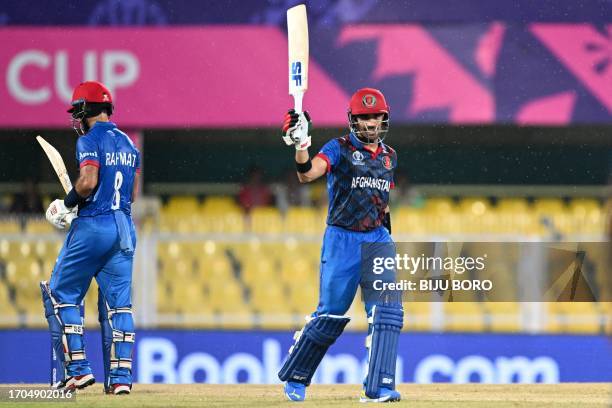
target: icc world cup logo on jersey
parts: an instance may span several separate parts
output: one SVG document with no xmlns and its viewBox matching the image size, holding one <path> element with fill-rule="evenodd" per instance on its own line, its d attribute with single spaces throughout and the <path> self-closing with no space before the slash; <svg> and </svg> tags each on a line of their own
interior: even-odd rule
<svg viewBox="0 0 612 408">
<path fill-rule="evenodd" d="M 389 156 L 384 156 L 382 160 L 383 161 L 383 165 L 386 169 L 390 170 L 392 168 L 392 164 L 391 160 Z"/>
</svg>

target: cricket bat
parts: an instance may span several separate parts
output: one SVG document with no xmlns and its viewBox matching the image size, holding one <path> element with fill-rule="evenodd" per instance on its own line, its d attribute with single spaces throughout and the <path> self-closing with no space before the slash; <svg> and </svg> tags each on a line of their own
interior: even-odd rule
<svg viewBox="0 0 612 408">
<path fill-rule="evenodd" d="M 287 10 L 288 49 L 289 73 L 289 94 L 293 96 L 294 100 L 294 108 L 297 113 L 302 113 L 302 102 L 304 94 L 308 87 L 308 70 L 309 48 L 308 26 L 306 8 L 304 4 L 300 4 Z"/>
<path fill-rule="evenodd" d="M 43 149 L 48 158 L 51 163 L 54 170 L 58 177 L 66 194 L 72 190 L 72 186 L 71 181 L 66 169 L 65 164 L 59 152 L 50 144 L 44 139 L 40 136 L 37 136 L 36 139 Z"/>
<path fill-rule="evenodd" d="M 65 192 L 68 193 L 72 188 L 72 184 L 66 169 L 65 164 L 59 152 L 41 136 L 37 136 L 36 139 L 43 149 L 60 181 Z M 52 338 L 51 342 L 50 365 L 50 384 L 52 388 L 60 388 L 64 386 L 66 379 L 66 373 L 64 363 L 61 361 L 54 348 Z M 81 315 L 81 325 L 84 321 L 84 299 L 81 303 L 80 311 Z M 41 284 L 46 284 L 46 282 L 41 282 Z M 71 217 L 70 222 L 73 221 Z"/>
</svg>

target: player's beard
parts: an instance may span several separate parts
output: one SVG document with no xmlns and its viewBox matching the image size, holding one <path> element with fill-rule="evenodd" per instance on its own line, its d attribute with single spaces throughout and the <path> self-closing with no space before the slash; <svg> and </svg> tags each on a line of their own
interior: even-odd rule
<svg viewBox="0 0 612 408">
<path fill-rule="evenodd" d="M 366 144 L 373 144 L 378 143 L 382 140 L 381 138 L 381 134 L 386 132 L 383 129 L 383 121 L 379 121 L 375 126 L 369 126 L 363 123 L 356 126 L 358 131 L 356 135 L 360 141 Z"/>
</svg>

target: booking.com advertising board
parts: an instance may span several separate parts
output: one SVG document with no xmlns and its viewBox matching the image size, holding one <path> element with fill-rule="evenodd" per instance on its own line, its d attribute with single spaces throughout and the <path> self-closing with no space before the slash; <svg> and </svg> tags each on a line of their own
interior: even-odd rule
<svg viewBox="0 0 612 408">
<path fill-rule="evenodd" d="M 605 336 L 555 335 L 529 335 L 404 333 L 400 338 L 397 381 L 422 383 L 443 382 L 464 383 L 469 382 L 504 383 L 608 382 L 612 381 L 612 342 Z M 276 373 L 292 342 L 292 332 L 265 332 L 142 330 L 137 333 L 137 341 L 134 359 L 135 380 L 140 383 L 278 383 Z M 39 383 L 46 382 L 49 376 L 49 334 L 43 330 L 2 330 L 0 334 L 0 360 L 3 368 L 0 372 L 0 383 L 33 382 Z M 365 354 L 363 334 L 348 332 L 341 336 L 324 359 L 313 380 L 317 383 L 361 383 Z M 87 352 L 97 378 L 102 378 L 100 335 L 97 331 L 91 330 L 86 334 Z"/>
</svg>

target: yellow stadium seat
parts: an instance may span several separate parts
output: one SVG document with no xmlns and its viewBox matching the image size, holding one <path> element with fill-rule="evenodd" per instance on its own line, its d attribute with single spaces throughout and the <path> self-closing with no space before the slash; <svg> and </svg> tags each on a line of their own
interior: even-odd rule
<svg viewBox="0 0 612 408">
<path fill-rule="evenodd" d="M 310 187 L 310 197 L 312 202 L 322 204 L 322 202 L 327 196 L 327 192 L 326 183 L 323 181 L 319 181 L 311 184 Z"/>
<path fill-rule="evenodd" d="M 185 314 L 204 315 L 208 314 L 213 315 L 213 308 L 210 303 L 210 299 L 205 294 L 204 286 L 195 282 L 190 282 L 188 285 L 182 284 L 175 285 L 182 287 L 180 292 L 181 296 L 182 309 Z"/>
<path fill-rule="evenodd" d="M 265 256 L 262 254 L 259 256 L 254 256 L 243 260 L 242 271 L 241 276 L 243 281 L 249 285 L 254 285 L 260 282 L 266 282 L 272 280 L 276 280 L 278 276 L 275 260 L 273 258 Z"/>
<path fill-rule="evenodd" d="M 17 326 L 18 320 L 18 315 L 14 305 L 10 298 L 8 289 L 1 280 L 0 282 L 0 328 L 13 327 Z"/>
<path fill-rule="evenodd" d="M 243 233 L 245 229 L 245 214 L 238 208 L 231 207 L 226 209 L 205 209 L 198 215 L 197 223 L 194 227 L 194 231 L 201 233 L 222 233 L 226 234 L 231 233 Z"/>
<path fill-rule="evenodd" d="M 57 231 L 46 219 L 42 218 L 41 219 L 37 218 L 33 218 L 28 220 L 26 224 L 25 231 L 30 234 L 46 234 L 53 233 Z"/>
<path fill-rule="evenodd" d="M 486 198 L 480 197 L 461 198 L 459 205 L 459 209 L 462 213 L 471 214 L 479 216 L 484 214 L 491 209 L 490 201 Z"/>
<path fill-rule="evenodd" d="M 512 212 L 517 213 L 526 212 L 529 210 L 529 206 L 527 200 L 523 198 L 503 198 L 498 200 L 497 204 L 496 209 L 500 211 Z"/>
<path fill-rule="evenodd" d="M 199 204 L 197 198 L 193 196 L 174 196 L 169 199 L 167 204 L 164 209 L 164 212 L 181 213 L 185 214 L 188 213 L 193 213 L 197 212 Z"/>
<path fill-rule="evenodd" d="M 303 256 L 298 256 L 294 258 L 284 258 L 281 263 L 281 277 L 284 282 L 290 285 L 295 284 L 301 284 L 310 282 L 314 283 L 317 279 L 319 270 L 318 265 L 318 260 Z"/>
<path fill-rule="evenodd" d="M 17 261 L 23 259 L 28 259 L 34 252 L 33 244 L 28 241 L 18 241 L 0 240 L 0 258 Z"/>
<path fill-rule="evenodd" d="M 438 197 L 436 198 L 429 198 L 426 200 L 424 209 L 428 212 L 439 213 L 447 213 L 455 210 L 455 205 L 452 199 L 444 197 Z"/>
<path fill-rule="evenodd" d="M 183 242 L 179 241 L 166 241 L 164 242 L 160 242 L 157 249 L 159 257 L 164 259 L 167 258 L 175 260 L 181 259 L 184 260 L 191 257 L 190 247 Z"/>
<path fill-rule="evenodd" d="M 178 304 L 174 303 L 172 296 L 172 292 L 170 288 L 170 284 L 165 280 L 158 280 L 156 284 L 157 300 L 156 306 L 159 313 L 176 313 Z"/>
<path fill-rule="evenodd" d="M 603 327 L 603 323 L 599 314 L 595 303 L 587 302 L 560 302 L 556 303 L 548 303 L 548 318 L 551 323 L 550 327 L 557 329 L 560 331 L 570 333 L 589 333 L 594 334 L 600 332 Z"/>
<path fill-rule="evenodd" d="M 409 207 L 401 207 L 392 214 L 392 223 L 394 232 L 409 234 L 423 234 L 427 233 L 426 218 L 422 210 Z"/>
<path fill-rule="evenodd" d="M 444 327 L 446 330 L 467 332 L 482 331 L 485 329 L 484 318 L 484 314 L 480 303 L 472 302 L 447 302 L 443 304 L 445 316 L 444 321 Z"/>
<path fill-rule="evenodd" d="M 449 212 L 431 212 L 426 215 L 425 220 L 427 231 L 434 234 L 457 234 L 461 232 L 461 215 Z"/>
<path fill-rule="evenodd" d="M 270 249 L 272 250 L 272 254 L 276 256 L 283 264 L 298 259 L 307 259 L 314 263 L 317 270 L 318 268 L 321 252 L 321 245 L 320 241 L 312 241 L 310 242 L 302 240 L 298 240 L 292 237 L 291 237 L 280 243 L 275 243 Z"/>
<path fill-rule="evenodd" d="M 242 307 L 242 309 L 234 311 L 224 311 L 217 314 L 218 327 L 228 330 L 249 330 L 255 328 L 255 317 L 246 307 Z"/>
<path fill-rule="evenodd" d="M 605 334 L 609 336 L 612 335 L 612 301 L 603 301 L 598 303 L 599 310 L 602 321 L 604 335 Z"/>
<path fill-rule="evenodd" d="M 590 199 L 573 199 L 569 206 L 575 232 L 579 234 L 600 234 L 604 232 L 606 228 L 606 216 L 603 208 L 596 200 Z"/>
<path fill-rule="evenodd" d="M 290 207 L 285 216 L 285 220 L 284 229 L 286 233 L 301 234 L 311 234 L 320 233 L 325 225 L 325 221 L 319 217 L 320 212 L 313 208 L 309 207 Z"/>
<path fill-rule="evenodd" d="M 406 302 L 403 304 L 405 313 L 404 324 L 404 331 L 426 331 L 431 330 L 431 304 L 428 302 Z"/>
<path fill-rule="evenodd" d="M 595 211 L 600 212 L 602 209 L 600 202 L 594 199 L 582 198 L 577 198 L 570 201 L 569 206 L 571 211 L 576 214 L 582 214 L 586 215 L 590 212 Z"/>
<path fill-rule="evenodd" d="M 11 305 L 11 302 L 8 289 L 5 285 L 1 279 L 0 281 L 0 305 L 5 306 Z M 2 308 L 0 308 L 0 310 L 5 310 Z"/>
<path fill-rule="evenodd" d="M 319 294 L 318 285 L 316 282 L 301 282 L 303 283 L 289 285 L 288 302 L 293 312 L 302 315 L 307 315 L 312 313 L 317 308 Z"/>
<path fill-rule="evenodd" d="M 17 272 L 19 276 L 12 285 L 15 290 L 15 304 L 19 310 L 23 312 L 26 316 L 26 323 L 32 326 L 36 326 L 40 323 L 37 317 L 30 318 L 28 315 L 34 315 L 38 316 L 42 315 L 43 307 L 41 301 L 39 282 L 43 280 L 42 269 L 39 262 L 30 260 L 24 260 L 17 263 Z"/>
<path fill-rule="evenodd" d="M 283 285 L 276 281 L 265 281 L 263 282 L 259 282 L 253 286 L 251 286 L 251 296 L 250 298 L 251 304 L 254 310 L 259 313 L 286 313 L 290 310 L 287 298 L 288 294 Z"/>
<path fill-rule="evenodd" d="M 90 328 L 94 328 L 99 327 L 99 320 L 98 297 L 98 287 L 97 282 L 93 279 L 85 297 L 84 302 L 84 307 L 85 325 Z"/>
<path fill-rule="evenodd" d="M 233 210 L 240 210 L 240 208 L 233 197 L 229 196 L 207 196 L 204 200 L 201 206 L 201 211 L 206 212 L 210 211 L 215 212 Z"/>
<path fill-rule="evenodd" d="M 5 266 L 5 279 L 7 284 L 12 286 L 16 284 L 18 279 L 19 279 L 19 275 L 18 270 L 25 269 L 25 267 L 22 260 L 21 262 L 13 260 L 9 260 Z"/>
<path fill-rule="evenodd" d="M 33 299 L 21 306 L 20 307 L 22 321 L 26 327 L 31 328 L 43 328 L 48 327 L 47 322 L 44 315 L 44 309 L 42 303 L 39 298 L 37 299 Z"/>
<path fill-rule="evenodd" d="M 241 262 L 243 267 L 250 260 L 262 256 L 268 256 L 269 254 L 265 253 L 263 243 L 259 238 L 255 237 L 256 238 L 249 239 L 248 242 L 242 242 L 231 245 L 231 249 L 228 250 Z"/>
<path fill-rule="evenodd" d="M 17 233 L 21 232 L 21 225 L 19 221 L 14 219 L 0 219 L 0 233 L 4 234 L 11 233 Z"/>
<path fill-rule="evenodd" d="M 553 198 L 541 198 L 534 201 L 533 208 L 536 213 L 543 214 L 553 214 L 557 213 L 562 212 L 566 209 L 565 205 L 561 199 Z"/>
<path fill-rule="evenodd" d="M 274 207 L 259 207 L 252 210 L 250 219 L 251 225 L 251 230 L 253 233 L 264 234 L 277 234 L 282 232 L 283 223 L 281 215 L 278 209 Z"/>
<path fill-rule="evenodd" d="M 219 280 L 227 279 L 232 277 L 232 267 L 227 257 L 223 255 L 218 256 L 199 257 L 198 263 L 194 279 L 198 279 L 202 281 Z"/>
<path fill-rule="evenodd" d="M 160 232 L 179 233 L 184 234 L 200 232 L 201 226 L 203 224 L 201 214 L 190 212 L 171 212 L 169 213 L 161 213 L 159 226 Z"/>
<path fill-rule="evenodd" d="M 233 313 L 242 312 L 248 309 L 245 302 L 243 290 L 239 284 L 233 278 L 225 280 L 211 283 L 208 287 L 209 302 L 212 308 L 217 312 Z"/>
<path fill-rule="evenodd" d="M 521 330 L 521 315 L 519 303 L 513 302 L 488 302 L 483 304 L 485 310 L 487 314 L 488 325 L 491 330 L 497 332 L 517 332 Z"/>
<path fill-rule="evenodd" d="M 194 257 L 199 258 L 204 257 L 208 257 L 225 256 L 226 244 L 216 240 L 211 239 L 204 240 L 192 241 L 190 246 L 190 250 Z"/>
<path fill-rule="evenodd" d="M 188 282 L 193 279 L 196 275 L 194 272 L 193 263 L 189 261 L 182 259 L 174 259 L 163 265 L 163 266 L 160 272 L 163 273 L 163 279 L 170 281 L 174 281 L 178 283 Z"/>
<path fill-rule="evenodd" d="M 51 252 L 52 248 L 50 244 L 49 246 L 46 241 L 34 241 L 36 242 L 32 242 L 33 246 L 33 256 L 34 256 L 40 259 L 44 259 L 49 258 L 55 256 L 56 258 L 57 254 L 58 253 L 51 254 Z"/>
<path fill-rule="evenodd" d="M 363 302 L 361 298 L 361 292 L 359 288 L 355 297 L 350 307 L 348 312 L 346 314 L 352 319 L 347 326 L 347 330 L 354 331 L 367 332 L 368 328 L 367 316 L 365 310 Z"/>
</svg>

